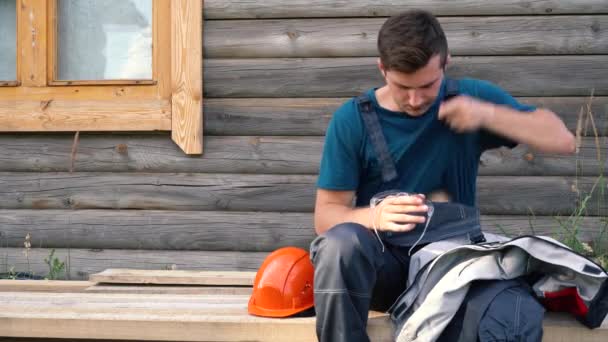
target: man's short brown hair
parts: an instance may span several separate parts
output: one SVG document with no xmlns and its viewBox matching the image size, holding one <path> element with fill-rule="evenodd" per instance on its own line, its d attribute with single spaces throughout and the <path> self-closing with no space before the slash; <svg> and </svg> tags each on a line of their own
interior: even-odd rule
<svg viewBox="0 0 608 342">
<path fill-rule="evenodd" d="M 401 13 L 391 17 L 385 22 L 380 30 L 378 37 L 378 49 L 380 54 L 380 58 L 386 70 L 395 70 L 406 73 L 412 73 L 420 69 L 426 65 L 433 56 L 439 54 L 441 66 L 444 67 L 446 62 L 448 51 L 447 39 L 437 19 L 430 12 L 419 10 L 414 10 Z"/>
</svg>

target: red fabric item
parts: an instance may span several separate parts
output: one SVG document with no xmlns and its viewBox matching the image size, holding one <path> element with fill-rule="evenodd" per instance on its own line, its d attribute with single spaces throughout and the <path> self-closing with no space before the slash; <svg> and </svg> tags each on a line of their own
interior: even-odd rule
<svg viewBox="0 0 608 342">
<path fill-rule="evenodd" d="M 544 292 L 544 296 L 542 303 L 548 311 L 568 312 L 577 316 L 586 316 L 588 312 L 588 308 L 583 300 L 579 295 L 577 289 L 574 287 L 570 287 L 559 291 L 551 292 Z"/>
</svg>

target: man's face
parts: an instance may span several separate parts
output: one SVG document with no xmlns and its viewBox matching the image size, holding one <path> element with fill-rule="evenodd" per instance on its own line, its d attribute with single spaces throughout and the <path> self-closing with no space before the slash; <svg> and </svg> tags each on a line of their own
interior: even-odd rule
<svg viewBox="0 0 608 342">
<path fill-rule="evenodd" d="M 425 113 L 431 107 L 438 95 L 444 74 L 439 55 L 435 55 L 428 61 L 427 65 L 413 73 L 409 74 L 394 70 L 385 70 L 380 62 L 379 66 L 387 83 L 390 95 L 401 111 L 413 116 L 419 116 Z"/>
</svg>

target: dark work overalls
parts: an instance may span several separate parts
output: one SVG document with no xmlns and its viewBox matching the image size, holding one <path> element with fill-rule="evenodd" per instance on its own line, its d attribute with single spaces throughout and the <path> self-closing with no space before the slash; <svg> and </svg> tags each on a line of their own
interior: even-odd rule
<svg viewBox="0 0 608 342">
<path fill-rule="evenodd" d="M 383 245 L 379 241 L 373 231 L 359 224 L 348 222 L 337 225 L 316 238 L 310 246 L 311 258 L 315 268 L 314 285 L 317 336 L 321 342 L 358 341 L 369 341 L 366 330 L 369 309 L 386 311 L 406 288 L 409 263 L 408 249 L 418 240 L 424 228 L 424 224 L 418 224 L 413 231 L 402 233 L 379 232 Z M 472 244 L 484 241 L 479 222 L 479 214 L 476 208 L 455 203 L 434 203 L 434 213 L 423 239 L 417 243 L 417 249 L 431 242 L 441 240 L 453 236 L 467 234 Z M 378 115 L 368 96 L 364 94 L 357 98 L 357 103 L 369 136 L 381 167 L 383 184 L 377 191 L 399 190 L 399 176 L 380 126 Z M 458 94 L 458 81 L 446 79 L 446 98 Z M 459 329 L 452 324 L 451 329 Z"/>
</svg>

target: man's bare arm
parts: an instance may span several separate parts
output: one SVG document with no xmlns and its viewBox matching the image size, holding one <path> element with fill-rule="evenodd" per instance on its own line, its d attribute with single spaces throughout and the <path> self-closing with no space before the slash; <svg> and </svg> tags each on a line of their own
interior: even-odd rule
<svg viewBox="0 0 608 342">
<path fill-rule="evenodd" d="M 509 107 L 482 101 L 466 96 L 458 96 L 443 103 L 439 112 L 439 118 L 445 121 L 455 130 L 461 132 L 472 131 L 483 128 L 529 146 L 540 152 L 564 154 L 571 154 L 575 152 L 575 138 L 558 116 L 548 109 L 540 108 L 532 112 L 521 112 Z"/>
<path fill-rule="evenodd" d="M 370 207 L 358 208 L 356 209 L 351 206 L 355 195 L 355 191 L 338 191 L 319 189 L 317 191 L 314 215 L 314 220 L 315 230 L 317 234 L 321 234 L 337 224 L 345 222 L 351 222 L 358 223 L 366 227 L 371 227 L 370 216 Z"/>
</svg>

